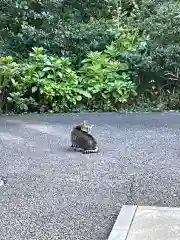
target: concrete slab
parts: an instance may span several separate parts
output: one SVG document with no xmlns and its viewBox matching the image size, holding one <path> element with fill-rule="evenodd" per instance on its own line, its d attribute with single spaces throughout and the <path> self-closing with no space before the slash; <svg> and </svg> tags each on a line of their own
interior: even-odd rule
<svg viewBox="0 0 180 240">
<path fill-rule="evenodd" d="M 109 240 L 166 240 L 180 240 L 180 208 L 161 207 L 139 206 L 123 206 L 119 214 L 112 231 L 108 239 Z"/>
</svg>

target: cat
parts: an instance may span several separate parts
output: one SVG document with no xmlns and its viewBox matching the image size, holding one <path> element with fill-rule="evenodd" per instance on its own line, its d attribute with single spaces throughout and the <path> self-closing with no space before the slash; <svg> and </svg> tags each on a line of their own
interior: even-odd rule
<svg viewBox="0 0 180 240">
<path fill-rule="evenodd" d="M 91 132 L 91 130 L 94 125 L 87 124 L 85 121 L 83 123 L 74 127 L 71 133 L 71 147 L 78 151 L 78 150 L 82 151 L 83 154 L 93 153 L 97 153 L 99 150 L 98 144 L 97 143 L 94 137 L 90 134 Z"/>
</svg>

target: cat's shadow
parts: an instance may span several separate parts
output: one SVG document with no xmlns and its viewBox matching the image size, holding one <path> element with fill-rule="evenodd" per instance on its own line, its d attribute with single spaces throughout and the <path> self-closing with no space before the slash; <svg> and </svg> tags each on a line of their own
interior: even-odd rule
<svg viewBox="0 0 180 240">
<path fill-rule="evenodd" d="M 81 152 L 81 150 L 77 150 L 70 146 L 69 147 L 65 147 L 60 150 L 64 150 L 66 152 Z"/>
</svg>

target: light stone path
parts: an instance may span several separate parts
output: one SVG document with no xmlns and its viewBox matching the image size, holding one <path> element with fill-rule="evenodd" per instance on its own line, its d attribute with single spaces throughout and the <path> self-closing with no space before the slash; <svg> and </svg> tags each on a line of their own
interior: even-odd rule
<svg viewBox="0 0 180 240">
<path fill-rule="evenodd" d="M 180 208 L 163 207 L 147 206 L 136 206 L 126 205 L 122 207 L 120 212 L 112 230 L 108 239 L 109 240 L 168 240 L 180 240 Z"/>
</svg>

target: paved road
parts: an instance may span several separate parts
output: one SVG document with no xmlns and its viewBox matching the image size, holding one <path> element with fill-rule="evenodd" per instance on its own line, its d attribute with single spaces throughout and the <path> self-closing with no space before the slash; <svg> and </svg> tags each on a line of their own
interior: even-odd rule
<svg viewBox="0 0 180 240">
<path fill-rule="evenodd" d="M 96 113 L 89 114 L 71 115 L 12 116 L 0 117 L 0 145 L 1 151 L 0 174 L 8 178 L 7 184 L 0 187 L 0 240 L 7 240 L 52 240 L 106 240 L 123 203 L 124 204 L 144 204 L 162 206 L 180 206 L 180 115 L 174 113 L 158 114 L 131 114 L 107 113 L 102 114 Z M 94 134 L 97 138 L 101 149 L 101 153 L 89 155 L 83 155 L 68 149 L 70 132 L 73 125 L 83 121 L 84 119 L 95 125 Z"/>
</svg>

